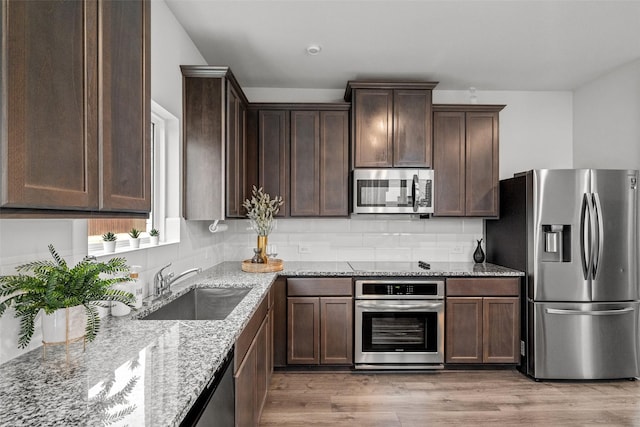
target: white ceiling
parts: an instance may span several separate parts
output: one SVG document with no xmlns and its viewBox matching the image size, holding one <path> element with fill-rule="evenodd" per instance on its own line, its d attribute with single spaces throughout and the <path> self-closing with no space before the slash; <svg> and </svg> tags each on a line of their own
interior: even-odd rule
<svg viewBox="0 0 640 427">
<path fill-rule="evenodd" d="M 439 81 L 438 89 L 467 89 L 472 86 L 480 90 L 572 90 L 624 64 L 640 58 L 640 1 L 518 0 L 487 1 L 483 0 L 423 0 L 349 1 L 327 0 L 165 0 L 210 65 L 229 65 L 243 87 L 259 87 L 343 89 L 348 80 L 379 78 L 412 79 Z M 304 49 L 313 42 L 322 46 L 321 55 L 309 56 Z"/>
</svg>

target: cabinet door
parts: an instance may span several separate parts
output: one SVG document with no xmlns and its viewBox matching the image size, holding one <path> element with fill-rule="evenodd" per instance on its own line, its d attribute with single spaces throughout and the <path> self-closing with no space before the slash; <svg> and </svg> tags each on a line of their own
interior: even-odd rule
<svg viewBox="0 0 640 427">
<path fill-rule="evenodd" d="M 150 92 L 150 1 L 101 1 L 100 5 L 101 79 L 100 138 L 101 157 L 102 189 L 100 193 L 99 210 L 127 212 L 147 212 L 151 211 Z"/>
<path fill-rule="evenodd" d="M 394 97 L 393 154 L 393 166 L 400 167 L 432 167 L 432 133 L 431 124 L 432 120 L 431 95 L 431 90 L 394 90 Z"/>
<path fill-rule="evenodd" d="M 309 297 L 289 297 L 287 306 L 288 310 L 288 314 L 287 364 L 319 364 L 319 298 Z"/>
<path fill-rule="evenodd" d="M 289 194 L 289 112 L 285 110 L 260 110 L 259 115 L 259 184 L 271 197 L 282 196 L 284 203 L 279 210 L 278 217 L 288 216 L 290 203 Z"/>
<path fill-rule="evenodd" d="M 447 297 L 446 302 L 446 338 L 445 361 L 448 363 L 483 363 L 483 298 L 469 298 Z"/>
<path fill-rule="evenodd" d="M 222 118 L 221 107 L 224 103 L 224 95 L 223 82 L 222 78 L 211 78 L 189 77 L 185 76 L 183 80 L 184 96 L 183 106 L 184 114 L 184 125 L 183 214 L 183 218 L 191 220 L 202 220 L 223 218 L 224 214 L 221 203 L 223 196 L 223 177 L 221 171 L 224 165 L 224 160 L 221 155 L 224 136 L 224 124 Z M 203 185 L 204 180 L 208 185 Z"/>
<path fill-rule="evenodd" d="M 466 216 L 479 216 L 486 217 L 498 215 L 498 193 L 499 177 L 498 154 L 498 113 L 490 112 L 466 112 Z"/>
<path fill-rule="evenodd" d="M 320 115 L 318 111 L 291 111 L 291 205 L 290 216 L 317 216 L 319 212 L 320 176 L 319 166 L 320 160 Z"/>
<path fill-rule="evenodd" d="M 349 177 L 348 173 L 349 125 L 348 111 L 322 111 L 320 115 L 320 150 L 319 169 L 320 181 L 319 216 L 348 216 L 348 203 Z"/>
<path fill-rule="evenodd" d="M 244 178 L 245 168 L 245 121 L 246 109 L 234 87 L 227 83 L 227 107 L 226 170 L 226 216 L 233 218 L 244 217 L 244 212 L 242 204 L 245 198 L 244 190 L 245 186 Z"/>
<path fill-rule="evenodd" d="M 393 103 L 393 90 L 356 89 L 355 91 L 354 113 L 355 139 L 354 143 L 355 159 L 354 163 L 355 167 L 393 167 L 392 137 Z"/>
<path fill-rule="evenodd" d="M 483 363 L 519 363 L 519 317 L 519 298 L 502 297 L 494 298 L 485 297 L 483 300 Z"/>
<path fill-rule="evenodd" d="M 321 324 L 320 331 L 321 335 L 320 342 L 320 349 L 321 353 L 320 360 L 320 364 L 352 364 L 353 358 L 353 302 L 352 298 L 338 297 L 333 298 L 329 297 L 324 297 L 320 299 L 320 314 Z"/>
<path fill-rule="evenodd" d="M 255 337 L 256 353 L 256 382 L 255 386 L 256 392 L 256 417 L 258 421 L 266 398 L 269 383 L 270 371 L 269 362 L 270 364 L 269 350 L 270 350 L 268 337 L 270 333 L 268 315 L 263 322 Z"/>
<path fill-rule="evenodd" d="M 235 414 L 235 423 L 237 427 L 256 426 L 258 421 L 256 384 L 257 376 L 256 366 L 257 360 L 256 342 L 254 341 L 236 372 L 234 376 L 235 382 L 235 399 L 236 403 Z"/>
<path fill-rule="evenodd" d="M 272 287 L 271 291 L 274 297 L 272 310 L 273 338 L 273 364 L 277 367 L 284 367 L 287 363 L 287 314 L 286 279 L 283 277 L 278 277 Z"/>
<path fill-rule="evenodd" d="M 434 207 L 436 216 L 465 216 L 465 208 L 465 112 L 434 112 L 434 169 L 435 173 L 434 196 Z"/>
<path fill-rule="evenodd" d="M 5 50 L 3 57 L 5 72 L 2 77 L 6 93 L 2 93 L 2 134 L 0 138 L 0 183 L 1 193 L 0 206 L 28 208 L 97 209 L 98 205 L 98 16 L 97 2 L 3 1 L 2 30 Z"/>
</svg>

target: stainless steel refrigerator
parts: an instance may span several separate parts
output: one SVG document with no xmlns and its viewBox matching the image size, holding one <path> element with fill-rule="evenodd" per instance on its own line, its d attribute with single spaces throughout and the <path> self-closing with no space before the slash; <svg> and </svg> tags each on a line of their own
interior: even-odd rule
<svg viewBox="0 0 640 427">
<path fill-rule="evenodd" d="M 525 172 L 500 182 L 500 219 L 485 221 L 487 261 L 526 271 L 522 308 L 521 370 L 535 379 L 602 379 L 631 378 L 640 376 L 640 299 L 638 269 L 638 203 L 637 196 L 638 170 L 597 170 L 593 169 L 547 170 L 543 169 Z"/>
</svg>

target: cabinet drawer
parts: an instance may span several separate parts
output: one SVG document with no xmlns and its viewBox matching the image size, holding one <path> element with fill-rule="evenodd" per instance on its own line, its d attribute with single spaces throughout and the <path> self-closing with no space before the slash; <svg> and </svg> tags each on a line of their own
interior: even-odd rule
<svg viewBox="0 0 640 427">
<path fill-rule="evenodd" d="M 520 278 L 451 278 L 446 280 L 446 296 L 519 296 Z"/>
<path fill-rule="evenodd" d="M 287 279 L 288 291 L 288 296 L 353 296 L 352 278 L 291 278 Z"/>
</svg>

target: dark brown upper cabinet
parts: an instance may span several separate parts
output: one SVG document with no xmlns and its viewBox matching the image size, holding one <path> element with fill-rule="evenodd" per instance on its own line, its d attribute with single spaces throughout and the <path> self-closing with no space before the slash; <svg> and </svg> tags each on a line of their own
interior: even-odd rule
<svg viewBox="0 0 640 427">
<path fill-rule="evenodd" d="M 290 149 L 289 130 L 289 110 L 266 110 L 262 109 L 258 113 L 258 162 L 259 186 L 272 197 L 281 196 L 283 200 L 283 204 L 276 216 L 281 217 L 289 216 L 290 205 L 289 194 Z"/>
<path fill-rule="evenodd" d="M 348 216 L 348 111 L 291 111 L 291 216 Z"/>
<path fill-rule="evenodd" d="M 146 215 L 151 208 L 150 133 L 150 5 L 148 1 L 113 2 L 77 1 L 62 2 L 9 0 L 2 3 L 2 36 L 5 43 L 2 52 L 2 135 L 0 143 L 0 160 L 3 172 L 0 178 L 0 205 L 3 214 L 40 216 L 65 214 L 80 216 L 102 212 Z"/>
<path fill-rule="evenodd" d="M 506 106 L 502 105 L 434 105 L 433 121 L 434 147 L 433 156 L 434 160 L 433 167 L 435 174 L 434 196 L 435 200 L 435 216 L 493 217 L 498 215 L 499 196 L 498 192 L 499 172 L 498 154 L 499 146 L 499 112 Z"/>
<path fill-rule="evenodd" d="M 246 196 L 246 122 L 247 100 L 229 67 L 197 66 L 181 66 L 183 81 L 184 136 L 183 141 L 184 162 L 183 175 L 183 218 L 191 220 L 211 220 L 245 216 L 242 203 Z"/>
<path fill-rule="evenodd" d="M 345 94 L 345 101 L 352 101 L 352 114 L 353 168 L 405 167 L 432 167 L 432 89 L 438 84 L 434 82 L 371 82 L 349 81 Z"/>
<path fill-rule="evenodd" d="M 259 185 L 272 196 L 281 195 L 285 201 L 277 216 L 304 216 L 308 217 L 329 216 L 348 216 L 348 172 L 349 104 L 341 103 L 326 104 L 302 103 L 290 104 L 270 103 L 268 104 L 252 104 L 251 108 L 258 110 L 258 130 L 257 135 L 259 151 Z"/>
</svg>

